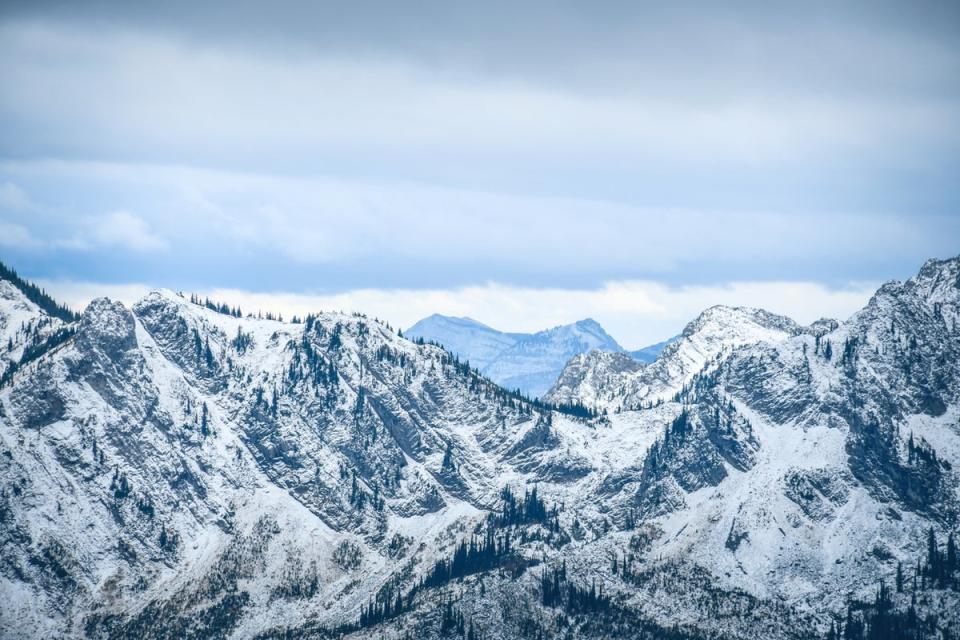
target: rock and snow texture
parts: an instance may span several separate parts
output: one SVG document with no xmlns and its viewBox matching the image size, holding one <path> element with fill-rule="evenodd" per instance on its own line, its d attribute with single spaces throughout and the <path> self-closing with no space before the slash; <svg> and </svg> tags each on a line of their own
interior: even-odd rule
<svg viewBox="0 0 960 640">
<path fill-rule="evenodd" d="M 956 529 L 958 504 L 956 464 L 960 455 L 960 331 L 960 260 L 930 261 L 912 281 L 885 284 L 862 311 L 828 333 L 808 332 L 738 350 L 699 377 L 682 394 L 687 418 L 674 424 L 644 460 L 644 480 L 634 497 L 642 511 L 667 514 L 660 522 L 669 541 L 663 553 L 708 566 L 726 584 L 791 600 L 814 601 L 823 590 L 834 593 L 851 587 L 851 575 L 888 574 L 897 561 L 916 563 L 928 526 L 947 532 Z"/>
<path fill-rule="evenodd" d="M 559 404 L 581 404 L 588 407 L 606 409 L 609 403 L 609 397 L 618 392 L 623 393 L 622 388 L 624 380 L 631 378 L 643 370 L 646 365 L 625 353 L 594 350 L 583 354 L 576 355 L 567 362 L 554 386 L 544 397 L 545 400 Z"/>
<path fill-rule="evenodd" d="M 455 318 L 436 314 L 418 322 L 404 333 L 410 338 L 420 338 L 438 343 L 468 362 L 487 377 L 506 389 L 518 389 L 527 396 L 538 397 L 547 392 L 555 382 L 560 372 L 571 357 L 593 350 L 623 352 L 622 348 L 595 320 L 587 319 L 531 334 L 500 332 L 469 318 Z"/>
<path fill-rule="evenodd" d="M 580 477 L 589 466 L 580 454 L 557 452 L 553 438 L 538 438 L 548 423 L 571 431 L 589 431 L 585 425 L 555 421 L 467 369 L 438 347 L 416 345 L 366 317 L 324 313 L 299 324 L 233 317 L 192 304 L 172 292 L 154 292 L 130 309 L 105 299 L 94 300 L 85 311 L 72 338 L 19 370 L 0 394 L 0 445 L 4 459 L 0 505 L 4 554 L 0 591 L 9 598 L 0 626 L 25 637 L 58 629 L 76 636 L 113 625 L 123 635 L 151 627 L 152 616 L 173 606 L 178 615 L 164 615 L 166 634 L 183 635 L 202 617 L 230 625 L 270 627 L 324 612 L 327 621 L 351 621 L 392 570 L 412 554 L 425 564 L 432 559 L 418 545 L 456 520 L 495 505 L 503 479 Z M 311 595 L 309 605 L 275 606 L 274 599 L 288 592 Z M 41 310 L 27 306 L 16 322 L 36 327 L 46 321 Z M 200 597 L 218 588 L 244 597 Z M 233 618 L 239 610 L 250 611 L 251 620 Z"/>
<path fill-rule="evenodd" d="M 635 408 L 671 398 L 688 382 L 711 362 L 738 347 L 763 342 L 777 342 L 801 333 L 802 328 L 788 318 L 757 309 L 739 307 L 715 306 L 708 309 L 687 325 L 680 336 L 666 345 L 655 360 L 646 367 L 630 366 L 624 358 L 597 357 L 575 358 L 568 362 L 555 385 L 543 398 L 552 402 L 581 402 L 600 410 L 613 411 Z"/>
<path fill-rule="evenodd" d="M 589 388 L 597 397 L 571 396 L 587 403 L 621 409 L 593 419 L 573 418 L 523 401 L 472 372 L 439 347 L 414 344 L 362 315 L 321 314 L 294 324 L 219 314 L 168 292 L 155 292 L 129 309 L 108 300 L 95 300 L 61 340 L 47 341 L 0 386 L 0 623 L 3 637 L 250 637 L 320 636 L 440 638 L 475 633 L 494 639 L 526 637 L 655 637 L 668 627 L 688 638 L 816 638 L 845 613 L 849 596 L 871 599 L 881 578 L 891 585 L 898 561 L 911 568 L 923 554 L 928 528 L 941 539 L 956 529 L 960 510 L 960 259 L 928 262 L 911 281 L 885 284 L 864 309 L 842 324 L 824 321 L 808 329 L 762 311 L 721 308 L 707 310 L 650 366 L 627 361 L 622 354 L 589 352 L 566 386 Z M 601 611 L 571 609 L 571 600 L 551 601 L 545 590 L 547 576 L 570 588 L 600 587 L 611 604 Z M 641 377 L 668 359 L 646 383 L 656 390 L 619 405 L 601 392 L 610 376 Z M 534 487 L 556 517 L 531 508 L 507 522 L 501 492 L 507 485 L 519 493 Z M 917 603 L 956 633 L 956 592 L 928 589 Z M 12 289 L 0 311 L 18 326 L 46 323 L 44 311 L 24 305 Z M 466 558 L 491 529 L 500 555 L 496 564 L 465 570 Z M 458 567 L 455 579 L 438 579 L 440 568 Z"/>
<path fill-rule="evenodd" d="M 3 374 L 17 364 L 31 347 L 41 344 L 64 325 L 59 318 L 49 316 L 30 300 L 10 281 L 0 278 L 0 374 Z"/>
</svg>

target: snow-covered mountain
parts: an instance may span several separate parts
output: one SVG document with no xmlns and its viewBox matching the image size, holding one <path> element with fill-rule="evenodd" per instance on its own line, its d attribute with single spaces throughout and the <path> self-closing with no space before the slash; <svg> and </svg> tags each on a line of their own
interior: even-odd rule
<svg viewBox="0 0 960 640">
<path fill-rule="evenodd" d="M 467 360 L 473 367 L 482 370 L 496 360 L 498 355 L 531 334 L 501 332 L 468 317 L 456 317 L 434 314 L 417 322 L 404 333 L 411 338 L 420 338 L 440 344 L 463 360 Z"/>
<path fill-rule="evenodd" d="M 570 404 L 579 403 L 589 407 L 604 410 L 616 408 L 626 393 L 626 381 L 634 379 L 648 366 L 626 353 L 594 350 L 583 354 L 576 355 L 567 362 L 554 386 L 544 396 L 544 400 L 560 404 Z"/>
<path fill-rule="evenodd" d="M 169 291 L 153 292 L 130 309 L 102 298 L 47 337 L 31 338 L 32 349 L 14 355 L 0 392 L 0 626 L 3 637 L 461 638 L 824 638 L 838 622 L 852 638 L 863 621 L 872 629 L 911 628 L 891 637 L 955 637 L 960 629 L 960 567 L 946 537 L 957 530 L 960 496 L 960 263 L 959 259 L 928 262 L 914 279 L 883 286 L 866 307 L 843 324 L 823 322 L 809 329 L 757 310 L 709 309 L 653 365 L 641 366 L 613 353 L 584 355 L 584 388 L 601 389 L 600 365 L 616 375 L 638 376 L 669 359 L 630 402 L 600 399 L 623 410 L 599 417 L 555 411 L 506 392 L 436 346 L 415 344 L 367 317 L 323 313 L 296 324 L 219 313 Z M 5 326 L 53 323 L 15 284 L 0 299 Z"/>
<path fill-rule="evenodd" d="M 554 386 L 544 396 L 545 400 L 558 403 L 582 402 L 599 410 L 616 411 L 661 401 L 673 396 L 711 361 L 740 346 L 765 342 L 778 342 L 801 333 L 805 330 L 788 318 L 757 309 L 717 305 L 708 309 L 687 325 L 681 335 L 665 344 L 657 358 L 648 366 L 632 366 L 624 359 L 591 354 L 572 358 L 564 368 Z"/>
<path fill-rule="evenodd" d="M 616 352 L 624 350 L 595 320 L 587 319 L 531 334 L 500 332 L 469 318 L 456 318 L 435 314 L 418 322 L 405 332 L 408 337 L 419 338 L 441 344 L 462 359 L 467 360 L 482 373 L 505 388 L 516 389 L 531 397 L 539 397 L 552 387 L 564 366 L 571 357 L 594 349 Z"/>
<path fill-rule="evenodd" d="M 6 383 L 20 362 L 28 362 L 40 354 L 45 344 L 58 341 L 64 341 L 73 334 L 67 324 L 76 320 L 78 316 L 64 306 L 58 304 L 43 291 L 20 277 L 0 262 L 0 384 Z"/>
</svg>

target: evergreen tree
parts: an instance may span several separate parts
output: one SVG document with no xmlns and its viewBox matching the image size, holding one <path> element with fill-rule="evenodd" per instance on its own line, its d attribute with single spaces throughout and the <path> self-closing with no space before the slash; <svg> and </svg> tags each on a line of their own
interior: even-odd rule
<svg viewBox="0 0 960 640">
<path fill-rule="evenodd" d="M 0 262 L 0 280 L 7 280 L 23 293 L 25 297 L 50 316 L 57 318 L 68 323 L 79 320 L 80 315 L 70 309 L 65 305 L 58 303 L 42 289 L 18 276 L 17 272 Z"/>
<path fill-rule="evenodd" d="M 209 435 L 208 416 L 208 408 L 205 402 L 202 404 L 201 417 L 201 424 L 200 429 L 201 435 L 205 437 Z"/>
<path fill-rule="evenodd" d="M 932 579 L 936 579 L 939 575 L 939 554 L 936 541 L 935 533 L 932 527 L 928 530 L 928 539 L 927 543 L 928 551 L 927 566 L 928 574 Z"/>
<path fill-rule="evenodd" d="M 959 568 L 957 565 L 957 559 L 956 546 L 953 533 L 951 532 L 948 536 L 945 561 L 947 574 L 951 574 Z"/>
</svg>

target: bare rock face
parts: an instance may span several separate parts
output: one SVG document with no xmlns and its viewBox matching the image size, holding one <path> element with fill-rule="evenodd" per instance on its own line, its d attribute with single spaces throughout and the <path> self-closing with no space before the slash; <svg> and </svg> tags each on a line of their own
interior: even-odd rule
<svg viewBox="0 0 960 640">
<path fill-rule="evenodd" d="M 82 315 L 77 340 L 77 347 L 86 355 L 102 355 L 107 360 L 120 360 L 129 352 L 138 348 L 135 330 L 135 322 L 133 314 L 120 303 L 106 298 L 99 298 L 92 301 Z"/>
<path fill-rule="evenodd" d="M 134 315 L 120 303 L 104 298 L 99 298 L 90 303 L 81 318 L 73 344 L 74 352 L 66 362 L 72 378 L 84 381 L 110 404 L 118 409 L 138 413 L 142 398 L 133 397 L 131 386 L 150 386 L 144 371 L 144 360 L 138 346 Z M 151 388 L 146 397 L 156 397 Z"/>
</svg>

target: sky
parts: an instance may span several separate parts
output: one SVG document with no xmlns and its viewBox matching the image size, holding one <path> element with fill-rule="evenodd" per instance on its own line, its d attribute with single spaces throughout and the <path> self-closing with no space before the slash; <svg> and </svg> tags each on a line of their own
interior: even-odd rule
<svg viewBox="0 0 960 640">
<path fill-rule="evenodd" d="M 960 4 L 955 2 L 659 3 L 629 2 L 314 2 L 230 3 L 93 1 L 84 3 L 5 0 L 0 6 L 0 259 L 79 309 L 98 294 L 130 302 L 153 287 L 192 291 L 253 309 L 300 313 L 320 309 L 362 310 L 404 328 L 431 312 L 470 316 L 503 330 L 531 331 L 592 316 L 629 349 L 674 335 L 702 309 L 717 303 L 759 306 L 808 322 L 822 316 L 845 318 L 863 305 L 881 281 L 909 278 L 927 258 L 960 254 Z"/>
</svg>

